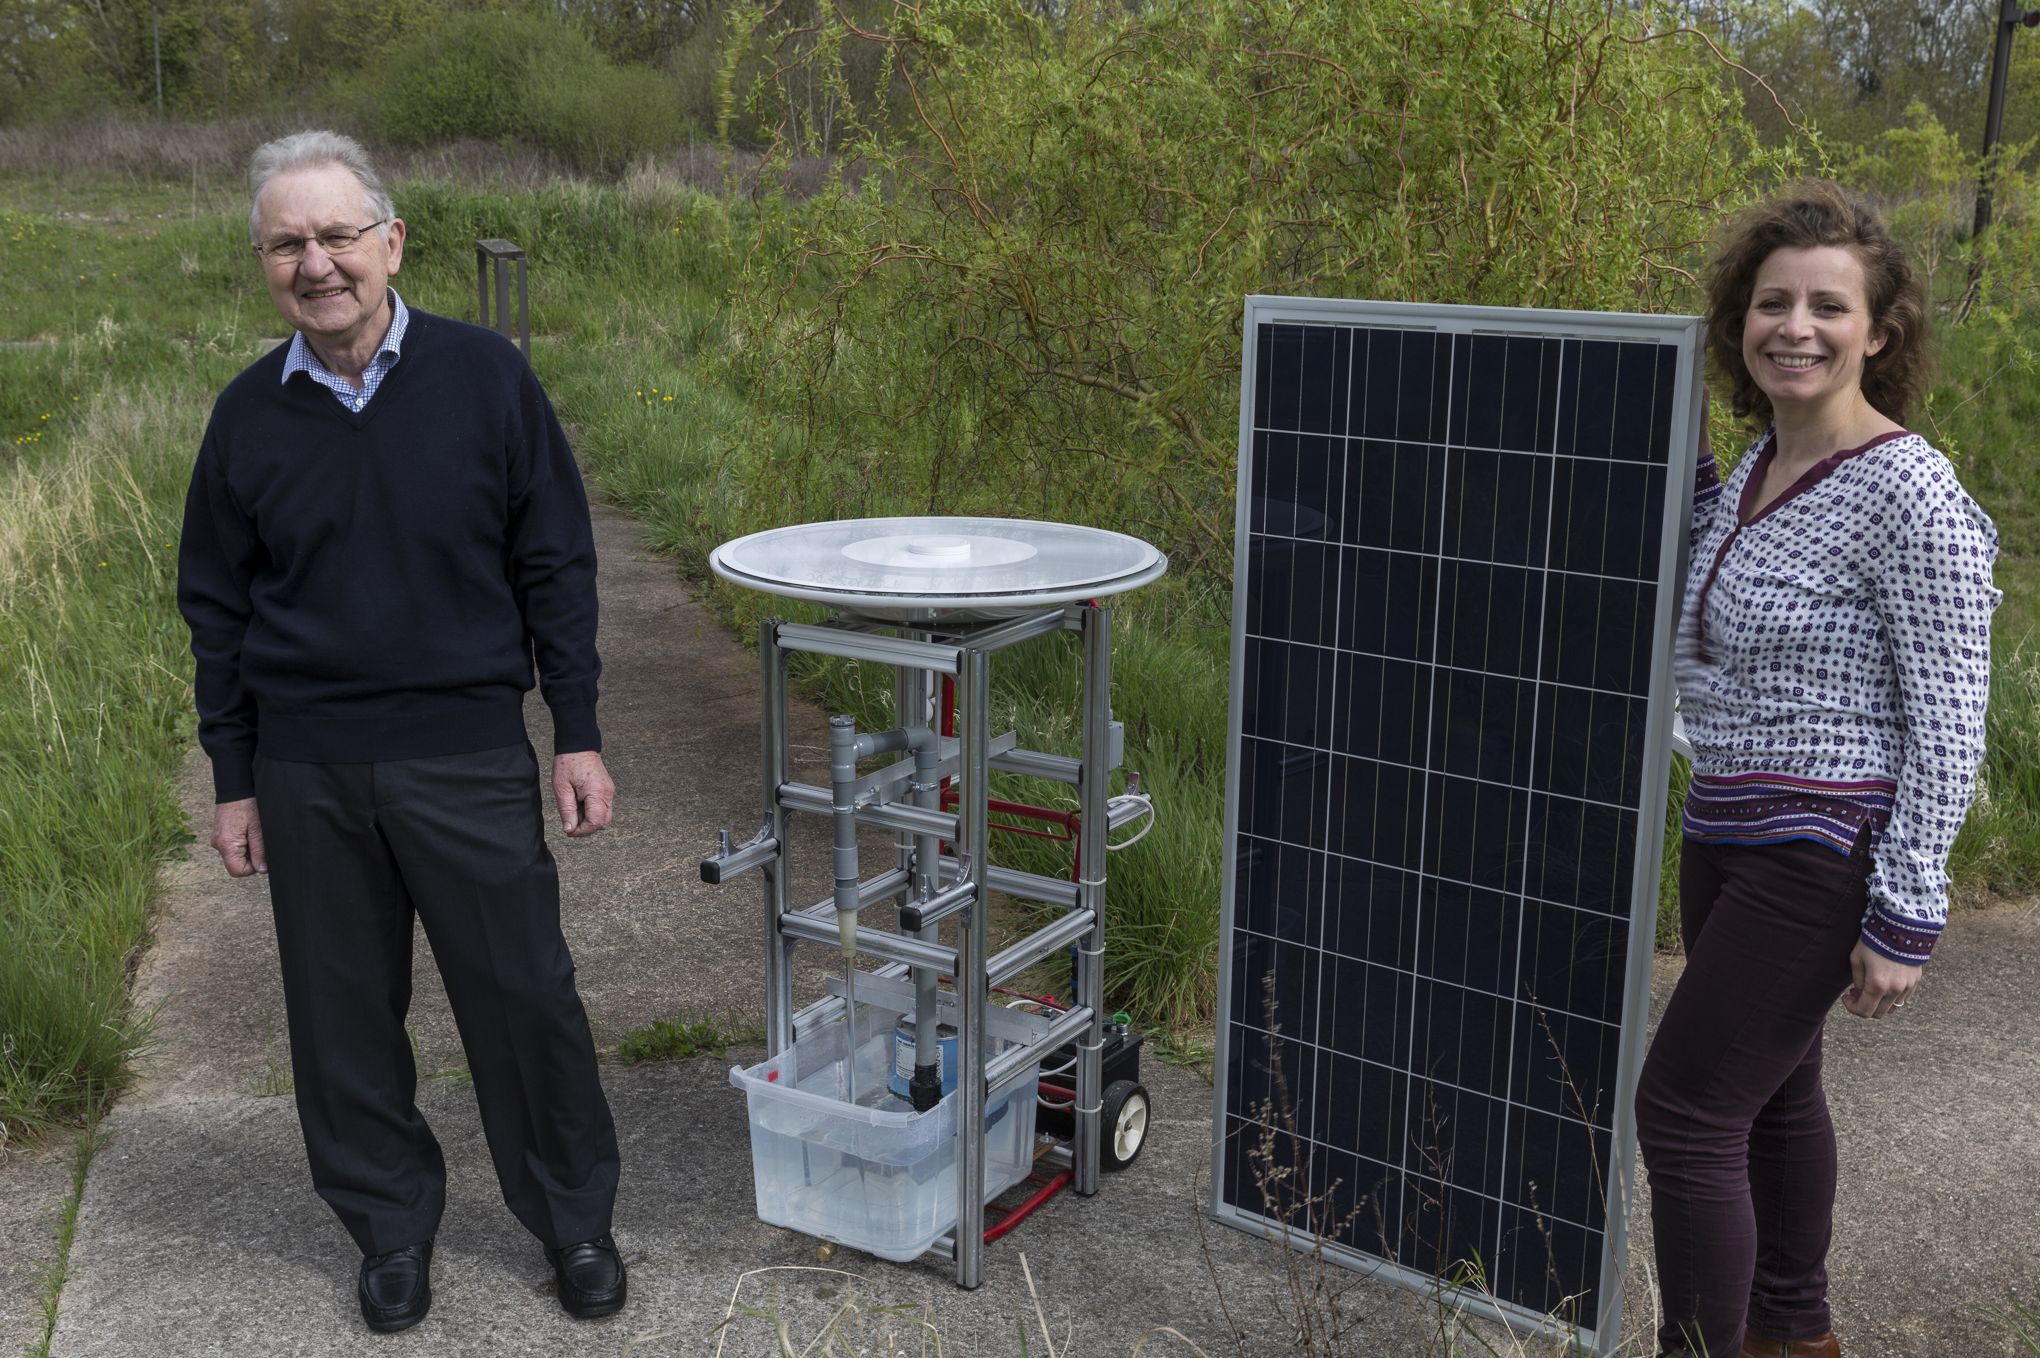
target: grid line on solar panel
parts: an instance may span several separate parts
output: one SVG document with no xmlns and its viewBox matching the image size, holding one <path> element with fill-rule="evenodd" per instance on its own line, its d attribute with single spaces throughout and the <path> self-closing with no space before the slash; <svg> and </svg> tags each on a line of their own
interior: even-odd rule
<svg viewBox="0 0 2040 1358">
<path fill-rule="evenodd" d="M 1282 936 L 1243 928 L 1239 932 L 1269 943 L 1283 943 L 1307 949 L 1322 956 L 1358 963 L 1390 976 L 1445 987 L 1471 995 L 1501 1000 L 1505 1003 L 1544 1007 L 1534 996 L 1502 995 L 1495 990 L 1412 969 L 1372 962 L 1340 953 L 1333 949 L 1301 944 Z M 1566 1019 L 1593 1024 L 1603 1029 L 1620 1031 L 1621 1022 L 1577 1010 L 1560 1008 Z M 1338 1050 L 1329 1043 L 1299 1037 L 1263 1027 L 1250 1019 L 1235 1019 L 1236 1025 L 1246 1030 L 1282 1035 L 1330 1050 Z"/>
<path fill-rule="evenodd" d="M 1368 1056 L 1362 1056 L 1306 1038 L 1294 1038 L 1282 1032 L 1241 1022 L 1235 1026 L 1242 1035 L 1286 1042 L 1311 1053 L 1345 1057 L 1372 1070 L 1390 1070 L 1398 1075 L 1408 1075 L 1444 1089 L 1479 1097 L 1498 1107 L 1513 1107 L 1545 1117 L 1558 1117 L 1598 1132 L 1614 1129 L 1614 1110 L 1606 1118 L 1576 1099 L 1569 1108 L 1562 1100 L 1557 1107 L 1524 1099 L 1511 1093 L 1495 1093 L 1491 1087 L 1468 1085 L 1433 1075 L 1411 1075 L 1410 1068 Z M 1353 1146 L 1344 1146 L 1344 1150 L 1353 1150 Z M 1468 991 L 1474 996 L 1480 991 Z"/>
<path fill-rule="evenodd" d="M 1255 428 L 1545 452 L 1556 449 L 1563 425 L 1566 443 L 1575 448 L 1638 449 L 1649 455 L 1667 447 L 1678 350 L 1658 336 L 1562 336 L 1485 331 L 1463 333 L 1369 322 L 1263 323 L 1254 400 Z M 1344 353 L 1350 368 L 1359 363 L 1362 347 L 1368 351 L 1362 401 L 1380 376 L 1386 388 L 1411 367 L 1431 363 L 1423 399 L 1410 409 L 1351 408 L 1351 383 L 1326 382 L 1326 396 L 1312 408 L 1301 399 L 1307 370 L 1323 381 Z M 1299 343 L 1305 350 L 1303 361 L 1286 365 L 1271 362 L 1278 339 Z M 1476 408 L 1473 375 L 1476 366 L 1493 379 L 1488 401 Z M 1647 390 L 1625 389 L 1620 384 L 1632 366 L 1650 379 Z M 1605 406 L 1580 399 L 1589 390 L 1611 393 Z M 1396 337 L 1393 354 L 1373 337 Z M 1442 392 L 1438 378 L 1441 363 L 1450 371 Z"/>
<path fill-rule="evenodd" d="M 1528 871 L 1534 867 L 1538 873 L 1538 888 L 1553 882 L 1579 887 L 1579 897 L 1608 900 L 1607 881 L 1628 881 L 1628 874 L 1636 862 L 1636 848 L 1621 837 L 1630 831 L 1630 821 L 1637 813 L 1623 806 L 1613 827 L 1604 823 L 1594 829 L 1598 832 L 1613 830 L 1618 838 L 1607 851 L 1597 845 L 1593 853 L 1583 847 L 1571 862 L 1571 872 L 1568 876 L 1566 858 L 1551 858 L 1524 851 L 1524 885 L 1509 890 L 1511 896 L 1543 905 L 1560 905 L 1613 920 L 1629 917 L 1627 907 L 1596 907 L 1582 900 L 1534 891 L 1528 884 Z M 1344 848 L 1336 848 L 1312 838 L 1301 840 L 1267 832 L 1264 828 L 1247 828 L 1239 832 L 1268 844 L 1323 850 L 1345 863 L 1403 871 L 1424 879 L 1479 889 L 1496 889 L 1499 883 L 1441 873 L 1418 863 L 1407 863 Z M 1546 827 L 1553 822 L 1549 815 L 1551 801 L 1570 801 L 1584 807 L 1590 803 L 1555 793 L 1536 793 L 1537 799 L 1530 808 L 1530 824 L 1536 824 L 1536 811 L 1544 809 Z M 1578 844 L 1585 844 L 1586 821 L 1582 820 L 1574 829 Z M 1562 818 L 1558 823 L 1562 830 L 1570 823 Z M 1387 770 L 1396 765 L 1380 765 Z"/>
<path fill-rule="evenodd" d="M 1334 646 L 1325 643 L 1301 641 L 1292 638 L 1248 632 L 1244 634 L 1246 640 L 1321 651 L 1356 658 L 1404 662 L 1406 657 Z M 1639 695 L 1556 679 L 1540 678 L 1526 681 L 1558 689 L 1564 689 L 1616 698 L 1633 698 Z M 1440 662 L 1411 662 L 1443 670 L 1479 677 L 1504 677 L 1491 670 L 1469 665 L 1459 665 Z"/>
<path fill-rule="evenodd" d="M 1322 433 L 1275 426 L 1255 425 L 1249 432 L 1256 435 L 1292 436 L 1344 443 L 1388 443 L 1398 447 L 1425 448 L 1439 451 L 1505 455 L 1543 461 L 1609 463 L 1624 466 L 1648 467 L 1659 464 L 1608 454 L 1597 454 L 1555 450 L 1533 451 L 1522 449 L 1443 440 L 1411 439 L 1379 439 L 1362 436 Z"/>
<path fill-rule="evenodd" d="M 1616 811 L 1632 811 L 1630 802 L 1592 797 L 1555 788 L 1509 782 L 1431 768 L 1413 770 L 1464 783 L 1539 796 L 1550 796 Z M 1301 753 L 1336 753 L 1342 758 L 1375 765 L 1385 769 L 1411 770 L 1413 766 L 1406 761 L 1384 760 L 1372 756 L 1328 751 L 1322 746 L 1284 739 L 1278 736 L 1254 734 L 1243 737 L 1261 744 L 1282 747 Z"/>
<path fill-rule="evenodd" d="M 1460 556 L 1391 547 L 1374 547 L 1367 549 L 1392 555 L 1416 557 L 1426 560 L 1458 565 L 1489 566 L 1500 564 L 1489 558 Z M 1637 583 L 1640 577 L 1577 569 L 1545 567 L 1539 569 L 1538 574 L 1604 580 L 1627 584 Z M 1334 543 L 1318 539 L 1269 533 L 1256 533 L 1251 536 L 1258 541 L 1262 541 L 1345 547 L 1352 544 Z"/>
<path fill-rule="evenodd" d="M 1293 540 L 1294 552 L 1318 584 L 1334 581 L 1333 592 L 1291 588 L 1287 582 L 1273 582 L 1261 596 L 1250 598 L 1243 624 L 1247 638 L 1329 647 L 1354 654 L 1415 661 L 1644 696 L 1649 692 L 1652 627 L 1660 596 L 1656 584 L 1597 574 L 1533 570 L 1513 565 L 1444 559 L 1428 553 L 1396 552 Z M 1347 593 L 1372 605 L 1365 613 L 1332 610 Z M 1447 574 L 1454 583 L 1451 610 L 1443 611 L 1434 600 Z M 1617 635 L 1627 643 L 1610 648 L 1602 642 Z"/>
<path fill-rule="evenodd" d="M 1548 634 L 1548 611 L 1551 600 L 1551 591 L 1549 587 L 1549 570 L 1556 497 L 1554 493 L 1544 501 L 1546 521 L 1544 531 L 1546 548 L 1545 573 L 1540 579 L 1541 587 L 1538 592 L 1538 621 L 1536 630 L 1539 651 L 1533 672 L 1543 677 L 1546 671 L 1543 656 L 1544 641 Z M 1541 691 L 1536 691 L 1531 702 L 1530 743 L 1533 750 L 1537 749 L 1539 727 L 1544 718 L 1544 706 Z M 1518 1050 L 1518 1036 L 1517 1025 L 1521 1011 L 1512 1009 L 1508 1017 L 1509 1025 L 1508 1048 L 1512 1055 Z M 1529 888 L 1531 855 L 1526 852 L 1521 877 L 1518 884 L 1520 891 L 1527 895 Z M 1503 1111 L 1503 1125 L 1502 1134 L 1506 1157 L 1513 1117 L 1506 1105 Z M 1515 972 L 1520 977 L 1523 958 L 1523 943 L 1520 929 L 1516 941 L 1516 957 Z M 1519 1074 L 1512 1059 L 1508 1085 L 1512 1092 L 1516 1089 Z M 1498 1223 L 1494 1249 L 1499 1257 L 1502 1245 Z M 1542 361 L 1547 352 L 1541 346 L 1538 351 L 1540 362 L 1540 377 Z M 1601 678 L 1601 672 L 1596 668 L 1592 672 L 1595 678 Z M 1562 349 L 1559 356 L 1561 364 L 1564 356 Z M 1569 447 L 1578 448 L 1575 440 Z M 1556 430 L 1554 426 L 1554 445 L 1556 440 Z M 1562 589 L 1561 594 L 1568 592 Z"/>
<path fill-rule="evenodd" d="M 1375 1157 L 1315 1138 L 1279 1123 L 1269 1123 L 1243 1113 L 1231 1115 L 1244 1127 L 1282 1137 L 1292 1137 L 1300 1144 L 1311 1149 L 1337 1152 L 1408 1178 L 1418 1179 L 1435 1188 L 1449 1188 L 1467 1192 L 1500 1206 L 1521 1207 L 1525 1205 L 1462 1183 Z M 1598 1236 L 1605 1234 L 1605 1227 L 1563 1216 L 1550 1209 L 1537 1209 L 1551 1224 L 1571 1227 Z"/>
</svg>

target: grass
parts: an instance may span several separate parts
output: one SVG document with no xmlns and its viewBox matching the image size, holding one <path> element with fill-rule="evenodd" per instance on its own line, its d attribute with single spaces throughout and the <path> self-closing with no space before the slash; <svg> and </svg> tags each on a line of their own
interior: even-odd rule
<svg viewBox="0 0 2040 1358">
<path fill-rule="evenodd" d="M 185 639 L 171 604 L 171 550 L 185 473 L 212 395 L 280 327 L 246 251 L 239 195 L 220 145 L 194 143 L 189 170 L 163 177 L 167 142 L 131 147 L 80 131 L 77 142 L 38 148 L 0 136 L 0 174 L 9 187 L 0 233 L 10 266 L 0 272 L 0 664 L 19 699 L 0 711 L 0 767 L 13 789 L 0 812 L 0 1032 L 0 1124 L 16 1132 L 65 1120 L 116 1084 L 146 1024 L 124 1008 L 125 971 L 145 935 L 152 866 L 182 835 L 167 778 L 191 731 Z M 755 411 L 719 372 L 729 344 L 725 297 L 750 219 L 744 203 L 707 199 L 676 174 L 641 173 L 612 188 L 549 182 L 513 192 L 415 180 L 397 187 L 411 234 L 399 283 L 414 304 L 458 316 L 473 314 L 473 239 L 507 235 L 531 253 L 534 356 L 599 494 L 639 516 L 653 544 L 699 579 L 710 547 L 782 512 L 757 489 Z M 1174 578 L 1122 601 L 1116 618 L 1115 711 L 1128 728 L 1127 767 L 1157 799 L 1158 826 L 1137 848 L 1113 858 L 1111 1000 L 1146 1027 L 1191 1029 L 1211 1013 L 1218 932 L 1229 601 L 1206 585 Z M 1931 419 L 2004 534 L 1998 677 L 1985 791 L 1952 864 L 1964 896 L 2031 892 L 2040 866 L 2040 652 L 2022 646 L 2040 615 L 2030 543 L 2040 531 L 2040 471 L 2024 453 L 2027 431 L 2040 425 L 2040 390 L 2023 374 L 1992 371 L 1980 338 L 1951 333 Z M 1074 750 L 1075 648 L 1039 643 L 1000 657 L 994 719 L 1047 750 Z M 849 663 L 799 667 L 809 697 L 868 722 L 889 720 L 890 683 Z M 785 604 L 709 583 L 707 598 L 740 639 Z M 1060 873 L 1068 849 L 1001 840 L 1006 861 Z M 53 173 L 89 153 L 138 158 L 128 175 Z M 1010 780 L 1000 794 L 1054 802 L 1070 790 Z M 1667 886 L 1675 881 L 1676 832 L 1668 825 Z"/>
<path fill-rule="evenodd" d="M 659 1020 L 623 1035 L 618 1042 L 618 1056 L 625 1064 L 634 1065 L 648 1062 L 686 1059 L 706 1052 L 722 1060 L 731 1045 L 761 1042 L 764 1037 L 763 1026 L 754 1020 L 705 1017 L 696 1020 L 678 1016 L 669 1020 Z"/>
<path fill-rule="evenodd" d="M 42 346 L 0 350 L 0 410 L 10 427 L 30 426 L 0 465 L 0 667 L 11 698 L 0 710 L 0 776 L 8 789 L 0 819 L 0 1136 L 77 1122 L 120 1086 L 128 1059 L 146 1035 L 149 1016 L 128 1010 L 127 972 L 145 936 L 156 862 L 185 836 L 169 777 L 187 745 L 190 723 L 183 634 L 172 604 L 176 507 L 208 401 L 204 389 L 234 369 L 118 328 Z M 110 367 L 133 375 L 120 389 L 106 390 Z"/>
<path fill-rule="evenodd" d="M 76 1137 L 70 1149 L 70 1181 L 59 1212 L 56 1230 L 56 1256 L 44 1274 L 39 1301 L 43 1319 L 42 1334 L 28 1349 L 24 1358 L 48 1358 L 58 1318 L 61 1294 L 68 1277 L 69 1257 L 75 1237 L 77 1220 L 91 1163 L 106 1141 L 97 1128 L 100 1109 L 89 1109 L 85 1127 Z"/>
</svg>

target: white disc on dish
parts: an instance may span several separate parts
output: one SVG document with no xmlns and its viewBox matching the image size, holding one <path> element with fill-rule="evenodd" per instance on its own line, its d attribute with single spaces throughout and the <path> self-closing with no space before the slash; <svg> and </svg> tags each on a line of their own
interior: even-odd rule
<svg viewBox="0 0 2040 1358">
<path fill-rule="evenodd" d="M 825 604 L 846 612 L 890 619 L 979 620 L 1020 614 L 1039 608 L 1122 593 L 1159 578 L 1166 570 L 1167 558 L 1150 544 L 1125 534 L 1076 525 L 1026 520 L 961 517 L 904 517 L 811 523 L 767 530 L 727 542 L 711 552 L 710 566 L 721 579 L 766 593 Z"/>
</svg>

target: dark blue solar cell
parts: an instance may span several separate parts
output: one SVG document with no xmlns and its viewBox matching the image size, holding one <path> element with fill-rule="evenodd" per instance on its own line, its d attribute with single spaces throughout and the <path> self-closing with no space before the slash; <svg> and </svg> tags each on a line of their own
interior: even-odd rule
<svg viewBox="0 0 2040 1358">
<path fill-rule="evenodd" d="M 1595 695 L 1592 690 L 1545 684 L 1541 690 L 1542 708 L 1538 715 L 1536 750 L 1532 773 L 1532 788 L 1577 797 L 1587 797 L 1589 766 L 1598 750 L 1604 748 L 1593 725 Z"/>
<path fill-rule="evenodd" d="M 1505 341 L 1502 373 L 1501 424 L 1497 446 L 1510 451 L 1544 453 L 1553 450 L 1555 433 L 1555 366 L 1561 349 L 1558 340 L 1513 337 Z"/>
<path fill-rule="evenodd" d="M 1505 566 L 1490 567 L 1486 637 L 1481 668 L 1490 673 L 1534 679 L 1539 671 L 1542 646 L 1540 619 L 1544 607 L 1548 579 L 1542 573 Z"/>
<path fill-rule="evenodd" d="M 1356 345 L 1354 383 L 1349 419 L 1349 432 L 1365 438 L 1392 440 L 1397 437 L 1399 406 L 1401 402 L 1402 331 L 1389 329 L 1374 329 L 1359 333 L 1364 344 Z"/>
<path fill-rule="evenodd" d="M 1330 738 L 1334 711 L 1335 687 L 1334 681 L 1335 653 L 1322 647 L 1263 640 L 1252 645 L 1244 682 L 1248 684 L 1253 703 L 1241 715 L 1244 733 L 1299 745 L 1318 747 Z"/>
<path fill-rule="evenodd" d="M 1312 434 L 1265 432 L 1258 435 L 1268 462 L 1265 478 L 1257 478 L 1256 489 L 1263 534 L 1330 540 L 1336 538 L 1334 518 L 1340 511 L 1345 475 L 1345 441 Z"/>
<path fill-rule="evenodd" d="M 1604 341 L 1563 341 L 1561 357 L 1558 406 L 1557 449 L 1588 457 L 1605 458 L 1612 456 L 1613 426 L 1613 403 L 1620 351 L 1626 346 Z"/>
<path fill-rule="evenodd" d="M 1375 1160 L 1334 1151 L 1328 1153 L 1332 1182 L 1329 1238 L 1352 1249 L 1378 1256 L 1392 1250 L 1396 1239 L 1402 1179 L 1399 1171 Z"/>
<path fill-rule="evenodd" d="M 1653 462 L 1683 465 L 1684 450 L 1671 447 L 1671 425 L 1676 394 L 1674 384 L 1677 380 L 1677 351 L 1672 345 L 1659 345 L 1655 355 L 1655 399 L 1649 439 L 1641 455 Z"/>
<path fill-rule="evenodd" d="M 1401 870 L 1333 855 L 1327 862 L 1327 947 L 1341 955 L 1406 969 L 1414 965 L 1419 915 L 1414 888 L 1417 878 Z"/>
<path fill-rule="evenodd" d="M 1604 582 L 1600 577 L 1554 574 L 1546 576 L 1542 634 L 1544 677 L 1565 684 L 1593 688 L 1599 680 L 1618 677 L 1613 673 L 1604 673 L 1599 663 L 1599 652 L 1605 643 L 1622 680 L 1627 681 L 1627 651 L 1621 630 L 1605 631 L 1602 604 Z M 1630 617 L 1625 612 L 1614 619 L 1617 628 Z"/>
<path fill-rule="evenodd" d="M 1485 676 L 1467 670 L 1441 669 L 1434 671 L 1430 708 L 1429 766 L 1460 778 L 1478 778 L 1483 743 L 1489 732 L 1485 719 Z"/>
<path fill-rule="evenodd" d="M 1501 336 L 1476 335 L 1459 339 L 1453 372 L 1459 389 L 1453 399 L 1449 438 L 1450 443 L 1480 448 L 1501 447 L 1507 343 Z"/>
<path fill-rule="evenodd" d="M 1621 460 L 1645 463 L 1663 460 L 1662 443 L 1653 446 L 1652 437 L 1657 422 L 1655 406 L 1663 402 L 1668 408 L 1673 396 L 1669 381 L 1659 386 L 1659 361 L 1664 349 L 1660 346 L 1637 344 L 1620 345 L 1617 376 L 1610 393 L 1613 403 L 1611 455 Z"/>
<path fill-rule="evenodd" d="M 1348 548 L 1341 552 L 1341 591 L 1343 602 L 1338 620 L 1337 645 L 1346 650 L 1375 655 L 1384 654 L 1392 554 L 1376 549 Z"/>
<path fill-rule="evenodd" d="M 1241 821 L 1244 829 L 1258 838 L 1304 844 L 1320 843 L 1325 823 L 1325 802 L 1333 757 L 1319 751 L 1298 749 L 1274 742 L 1243 737 L 1241 745 L 1242 765 L 1254 778 L 1252 799 L 1242 798 Z"/>
<path fill-rule="evenodd" d="M 1334 747 L 1350 753 L 1398 764 L 1420 762 L 1423 756 L 1424 734 L 1432 698 L 1432 668 L 1415 662 L 1354 654 L 1340 657 L 1344 697 L 1343 720 Z"/>
<path fill-rule="evenodd" d="M 1258 404 L 1254 416 L 1255 427 L 1280 430 L 1295 430 L 1301 427 L 1303 356 L 1306 327 L 1294 325 L 1276 325 L 1263 328 L 1263 366 L 1257 374 L 1259 379 Z"/>
<path fill-rule="evenodd" d="M 1650 525 L 1662 522 L 1663 469 L 1625 464 L 1609 464 L 1609 508 L 1602 521 L 1603 537 L 1599 566 L 1603 573 L 1628 579 L 1656 579 L 1658 572 L 1654 541 L 1646 560 L 1646 542 L 1651 538 Z"/>
<path fill-rule="evenodd" d="M 1406 552 L 1436 552 L 1440 534 L 1446 455 L 1443 449 L 1427 444 L 1361 440 L 1350 443 L 1341 525 L 1344 541 L 1355 545 L 1390 548 Z"/>
<path fill-rule="evenodd" d="M 1347 379 L 1353 331 L 1346 328 L 1314 326 L 1306 328 L 1301 350 L 1298 410 L 1296 428 L 1307 432 L 1344 434 L 1346 420 Z"/>
<path fill-rule="evenodd" d="M 1434 658 L 1440 562 L 1436 557 L 1391 553 L 1388 560 L 1387 586 L 1383 603 L 1382 654 L 1429 663 Z"/>
<path fill-rule="evenodd" d="M 1281 900 L 1278 889 L 1277 846 L 1241 835 L 1234 851 L 1235 872 L 1234 889 L 1234 929 L 1272 936 L 1282 932 L 1289 923 L 1280 917 Z"/>
<path fill-rule="evenodd" d="M 1599 460 L 1565 458 L 1555 460 L 1552 516 L 1552 537 L 1548 564 L 1552 569 L 1597 574 L 1602 572 L 1612 506 L 1611 477 L 1617 465 Z"/>
<path fill-rule="evenodd" d="M 1411 1006 L 1413 978 L 1406 972 L 1368 963 L 1362 1044 L 1360 1053 L 1365 1060 L 1402 1070 L 1407 1068 L 1412 1020 Z M 1387 1156 L 1395 1144 L 1392 1140 L 1371 1152 L 1363 1144 L 1363 1152 Z M 1400 1136 L 1400 1128 L 1394 1128 L 1392 1136 Z"/>
</svg>

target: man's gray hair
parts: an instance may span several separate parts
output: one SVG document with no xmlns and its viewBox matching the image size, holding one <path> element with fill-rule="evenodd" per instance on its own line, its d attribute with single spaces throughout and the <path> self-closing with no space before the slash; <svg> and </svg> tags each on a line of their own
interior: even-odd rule
<svg viewBox="0 0 2040 1358">
<path fill-rule="evenodd" d="M 387 220 L 396 216 L 394 205 L 363 147 L 351 137 L 327 130 L 311 130 L 288 135 L 259 146 L 251 157 L 249 175 L 251 192 L 250 235 L 252 241 L 260 229 L 259 198 L 266 185 L 278 175 L 298 169 L 325 166 L 338 166 L 351 172 L 362 186 L 364 207 L 369 220 L 382 219 L 385 223 L 378 231 L 386 243 L 390 235 Z"/>
</svg>

